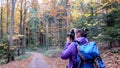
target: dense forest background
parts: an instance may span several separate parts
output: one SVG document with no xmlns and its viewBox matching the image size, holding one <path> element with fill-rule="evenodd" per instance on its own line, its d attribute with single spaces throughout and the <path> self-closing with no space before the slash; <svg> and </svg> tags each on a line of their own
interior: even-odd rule
<svg viewBox="0 0 120 68">
<path fill-rule="evenodd" d="M 63 47 L 65 43 L 66 39 L 66 34 L 69 33 L 70 29 L 73 28 L 81 28 L 85 29 L 87 28 L 89 30 L 88 35 L 89 40 L 92 40 L 103 43 L 108 44 L 108 47 L 112 48 L 113 47 L 116 45 L 120 45 L 120 0 L 0 0 L 0 48 L 0 59 L 7 59 L 7 62 L 14 60 L 14 56 L 19 56 L 23 54 L 25 54 L 26 49 L 30 48 L 31 49 L 40 48 L 44 47 L 47 49 L 50 47 Z"/>
</svg>

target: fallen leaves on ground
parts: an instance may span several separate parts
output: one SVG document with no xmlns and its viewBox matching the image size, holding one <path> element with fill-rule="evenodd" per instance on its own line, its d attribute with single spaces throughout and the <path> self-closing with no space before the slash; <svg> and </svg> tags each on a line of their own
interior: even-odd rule
<svg viewBox="0 0 120 68">
<path fill-rule="evenodd" d="M 120 54 L 116 53 L 111 53 L 110 50 L 103 50 L 105 51 L 101 54 L 103 59 L 106 66 L 106 68 L 120 68 Z M 67 64 L 68 64 L 68 60 L 63 60 L 59 57 L 47 57 L 43 56 L 43 57 L 49 64 L 53 65 L 54 68 L 66 68 Z M 115 51 L 117 49 L 116 47 Z"/>
<path fill-rule="evenodd" d="M 110 50 L 101 49 L 104 50 L 101 55 L 105 63 L 106 67 L 107 68 L 120 68 L 120 54 L 118 53 L 111 53 Z M 54 56 L 54 55 L 50 57 L 47 57 L 41 54 L 44 60 L 45 59 L 48 63 L 49 64 L 53 66 L 53 68 L 66 68 L 67 64 L 68 64 L 68 60 L 62 60 L 59 55 L 55 56 L 57 55 Z M 11 62 L 7 64 L 1 65 L 0 68 L 28 68 L 28 66 L 30 62 L 32 59 L 33 55 L 32 54 L 29 58 L 24 60 Z M 114 50 L 118 50 L 116 49 L 118 48 L 114 49 Z"/>
<path fill-rule="evenodd" d="M 53 68 L 66 68 L 67 64 L 68 64 L 68 60 L 63 60 L 59 57 L 47 57 L 42 55 L 42 56 L 49 64 L 53 66 Z"/>
<path fill-rule="evenodd" d="M 33 56 L 32 54 L 30 57 L 24 60 L 17 61 L 9 62 L 11 63 L 1 65 L 0 68 L 28 68 L 28 66 Z"/>
<path fill-rule="evenodd" d="M 111 51 L 110 50 L 106 50 L 106 51 L 102 53 L 102 58 L 103 58 L 106 65 L 106 68 L 120 68 L 120 54 L 118 53 L 111 53 Z M 113 48 L 114 50 L 118 50 L 120 48 Z"/>
</svg>

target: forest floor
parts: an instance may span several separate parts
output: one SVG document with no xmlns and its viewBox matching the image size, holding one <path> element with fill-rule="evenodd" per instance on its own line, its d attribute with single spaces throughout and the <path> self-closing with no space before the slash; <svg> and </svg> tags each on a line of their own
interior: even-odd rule
<svg viewBox="0 0 120 68">
<path fill-rule="evenodd" d="M 59 52 L 52 54 L 51 52 L 51 55 L 47 56 L 44 55 L 40 53 L 36 52 L 30 52 L 31 54 L 32 55 L 28 58 L 24 60 L 17 61 L 11 62 L 10 63 L 1 65 L 0 68 L 66 68 L 67 64 L 68 64 L 68 60 L 63 60 L 60 58 L 60 50 L 58 50 Z M 112 54 L 110 49 L 101 48 L 100 46 L 99 50 L 100 48 L 101 55 L 105 63 L 106 67 L 107 68 L 120 68 L 120 53 L 116 52 L 119 48 L 120 50 L 120 47 L 114 48 L 112 48 L 112 49 L 114 53 L 113 52 Z M 48 54 L 50 51 L 49 49 Z M 53 52 L 55 49 L 53 50 L 52 48 Z"/>
<path fill-rule="evenodd" d="M 30 55 L 27 59 L 16 61 L 11 62 L 7 64 L 0 65 L 0 68 L 28 68 L 29 67 L 29 63 L 30 63 L 33 57 L 33 55 Z"/>
<path fill-rule="evenodd" d="M 32 55 L 28 58 L 24 60 L 17 61 L 9 62 L 11 63 L 1 65 L 0 68 L 52 68 L 52 65 L 48 64 L 43 58 L 42 54 L 35 52 L 27 52 Z"/>
<path fill-rule="evenodd" d="M 102 56 L 106 66 L 106 68 L 120 68 L 120 54 L 116 53 L 109 53 L 111 52 L 102 54 Z M 46 61 L 50 64 L 54 66 L 54 68 L 66 68 L 67 64 L 68 64 L 68 60 L 63 60 L 59 57 L 44 57 Z"/>
<path fill-rule="evenodd" d="M 120 48 L 120 47 L 116 47 L 111 49 L 107 48 L 106 49 L 106 45 L 104 46 L 105 45 L 100 46 L 102 45 L 98 46 L 101 54 L 102 59 L 103 59 L 106 66 L 106 68 L 120 68 L 120 52 L 118 52 Z M 60 57 L 60 53 L 56 54 L 54 54 L 48 57 L 43 56 L 43 57 L 49 64 L 53 65 L 53 68 L 66 68 L 67 64 L 68 64 L 68 60 L 62 60 Z"/>
</svg>

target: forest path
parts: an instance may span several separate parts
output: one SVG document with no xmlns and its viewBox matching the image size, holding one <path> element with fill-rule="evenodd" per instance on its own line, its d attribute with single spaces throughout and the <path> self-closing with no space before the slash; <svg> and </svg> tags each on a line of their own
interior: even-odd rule
<svg viewBox="0 0 120 68">
<path fill-rule="evenodd" d="M 30 52 L 34 55 L 33 58 L 30 63 L 29 66 L 29 68 L 52 68 L 52 66 L 47 63 L 42 57 L 40 53 Z"/>
</svg>

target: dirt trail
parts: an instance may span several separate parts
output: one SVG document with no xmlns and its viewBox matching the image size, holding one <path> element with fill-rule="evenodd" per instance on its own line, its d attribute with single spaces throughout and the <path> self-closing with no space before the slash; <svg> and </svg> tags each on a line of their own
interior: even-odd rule
<svg viewBox="0 0 120 68">
<path fill-rule="evenodd" d="M 35 55 L 34 56 L 32 60 L 29 65 L 29 68 L 52 68 L 52 66 L 47 63 L 41 56 L 39 53 L 31 53 Z"/>
</svg>

